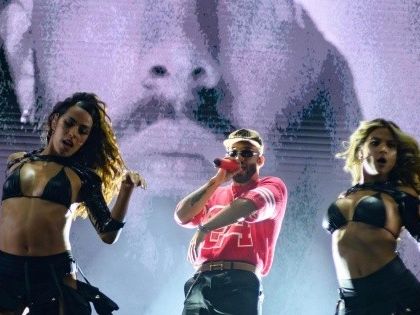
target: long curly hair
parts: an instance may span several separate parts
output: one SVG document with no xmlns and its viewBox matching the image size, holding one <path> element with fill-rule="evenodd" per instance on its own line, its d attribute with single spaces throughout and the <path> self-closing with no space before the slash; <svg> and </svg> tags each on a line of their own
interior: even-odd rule
<svg viewBox="0 0 420 315">
<path fill-rule="evenodd" d="M 361 180 L 362 163 L 358 157 L 358 153 L 364 143 L 371 132 L 378 128 L 385 128 L 389 129 L 397 143 L 397 158 L 396 163 L 389 175 L 389 180 L 396 182 L 403 185 L 407 185 L 413 187 L 420 194 L 420 151 L 417 141 L 412 137 L 400 129 L 394 122 L 380 118 L 369 121 L 362 121 L 359 126 L 350 137 L 348 142 L 343 143 L 346 147 L 344 151 L 337 154 L 336 157 L 345 159 L 345 163 L 344 170 L 352 175 L 353 184 L 357 183 Z"/>
<path fill-rule="evenodd" d="M 106 112 L 106 104 L 97 97 L 94 93 L 78 92 L 55 105 L 47 120 L 45 125 L 43 139 L 45 143 L 49 142 L 52 135 L 52 123 L 54 118 L 62 116 L 67 110 L 73 106 L 77 106 L 87 111 L 92 118 L 93 124 L 87 140 L 84 144 L 71 158 L 76 162 L 95 171 L 102 180 L 102 192 L 107 203 L 109 203 L 118 192 L 122 176 L 126 168 L 125 163 L 121 155 L 111 123 L 110 119 Z M 85 204 L 81 202 L 74 213 L 75 217 L 80 216 L 85 218 L 87 215 Z"/>
</svg>

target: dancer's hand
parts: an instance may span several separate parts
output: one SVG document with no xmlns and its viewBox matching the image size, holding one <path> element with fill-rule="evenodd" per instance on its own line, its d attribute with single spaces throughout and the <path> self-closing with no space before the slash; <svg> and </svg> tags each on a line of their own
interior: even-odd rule
<svg viewBox="0 0 420 315">
<path fill-rule="evenodd" d="M 147 184 L 145 179 L 137 172 L 133 171 L 127 171 L 123 176 L 121 183 L 121 185 L 126 187 L 128 188 L 139 187 L 143 189 L 147 189 Z"/>
</svg>

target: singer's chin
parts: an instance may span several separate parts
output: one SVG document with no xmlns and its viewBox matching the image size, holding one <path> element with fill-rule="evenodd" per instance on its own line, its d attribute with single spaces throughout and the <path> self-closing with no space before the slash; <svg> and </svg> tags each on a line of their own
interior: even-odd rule
<svg viewBox="0 0 420 315">
<path fill-rule="evenodd" d="M 254 165 L 249 167 L 245 170 L 243 170 L 237 174 L 233 177 L 233 180 L 238 183 L 245 183 L 251 180 L 251 179 L 254 175 L 256 172 L 256 166 Z"/>
</svg>

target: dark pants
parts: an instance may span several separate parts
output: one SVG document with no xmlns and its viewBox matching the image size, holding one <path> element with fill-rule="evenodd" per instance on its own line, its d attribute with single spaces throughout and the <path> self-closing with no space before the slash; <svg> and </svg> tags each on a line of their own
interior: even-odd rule
<svg viewBox="0 0 420 315">
<path fill-rule="evenodd" d="M 22 256 L 18 256 L 6 253 L 0 251 L 0 311 L 14 311 L 23 307 L 28 307 L 31 315 L 54 315 L 59 314 L 60 302 L 64 304 L 65 314 L 73 315 L 80 315 L 91 314 L 91 309 L 88 301 L 81 296 L 76 290 L 68 286 L 63 283 L 63 278 L 73 272 L 75 272 L 75 267 L 73 259 L 70 252 L 66 252 L 56 255 L 40 257 Z"/>
<path fill-rule="evenodd" d="M 225 271 L 210 271 L 195 274 L 193 278 L 189 279 L 184 285 L 185 297 L 183 315 L 256 315 L 261 314 L 261 306 L 263 298 L 262 287 L 259 279 L 254 273 L 240 270 L 229 270 Z"/>
<path fill-rule="evenodd" d="M 398 255 L 396 258 L 376 272 L 363 278 L 340 280 L 340 300 L 337 305 L 336 315 L 399 315 L 403 314 L 420 315 L 420 283 L 416 278 L 404 265 Z"/>
</svg>

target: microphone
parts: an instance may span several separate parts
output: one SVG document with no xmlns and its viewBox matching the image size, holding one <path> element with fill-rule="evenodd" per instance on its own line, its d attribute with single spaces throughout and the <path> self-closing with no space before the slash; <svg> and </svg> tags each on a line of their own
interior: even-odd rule
<svg viewBox="0 0 420 315">
<path fill-rule="evenodd" d="M 238 170 L 240 166 L 238 162 L 237 161 L 224 158 L 223 159 L 217 158 L 213 160 L 215 167 L 221 168 L 227 171 L 232 172 L 236 171 Z"/>
</svg>

